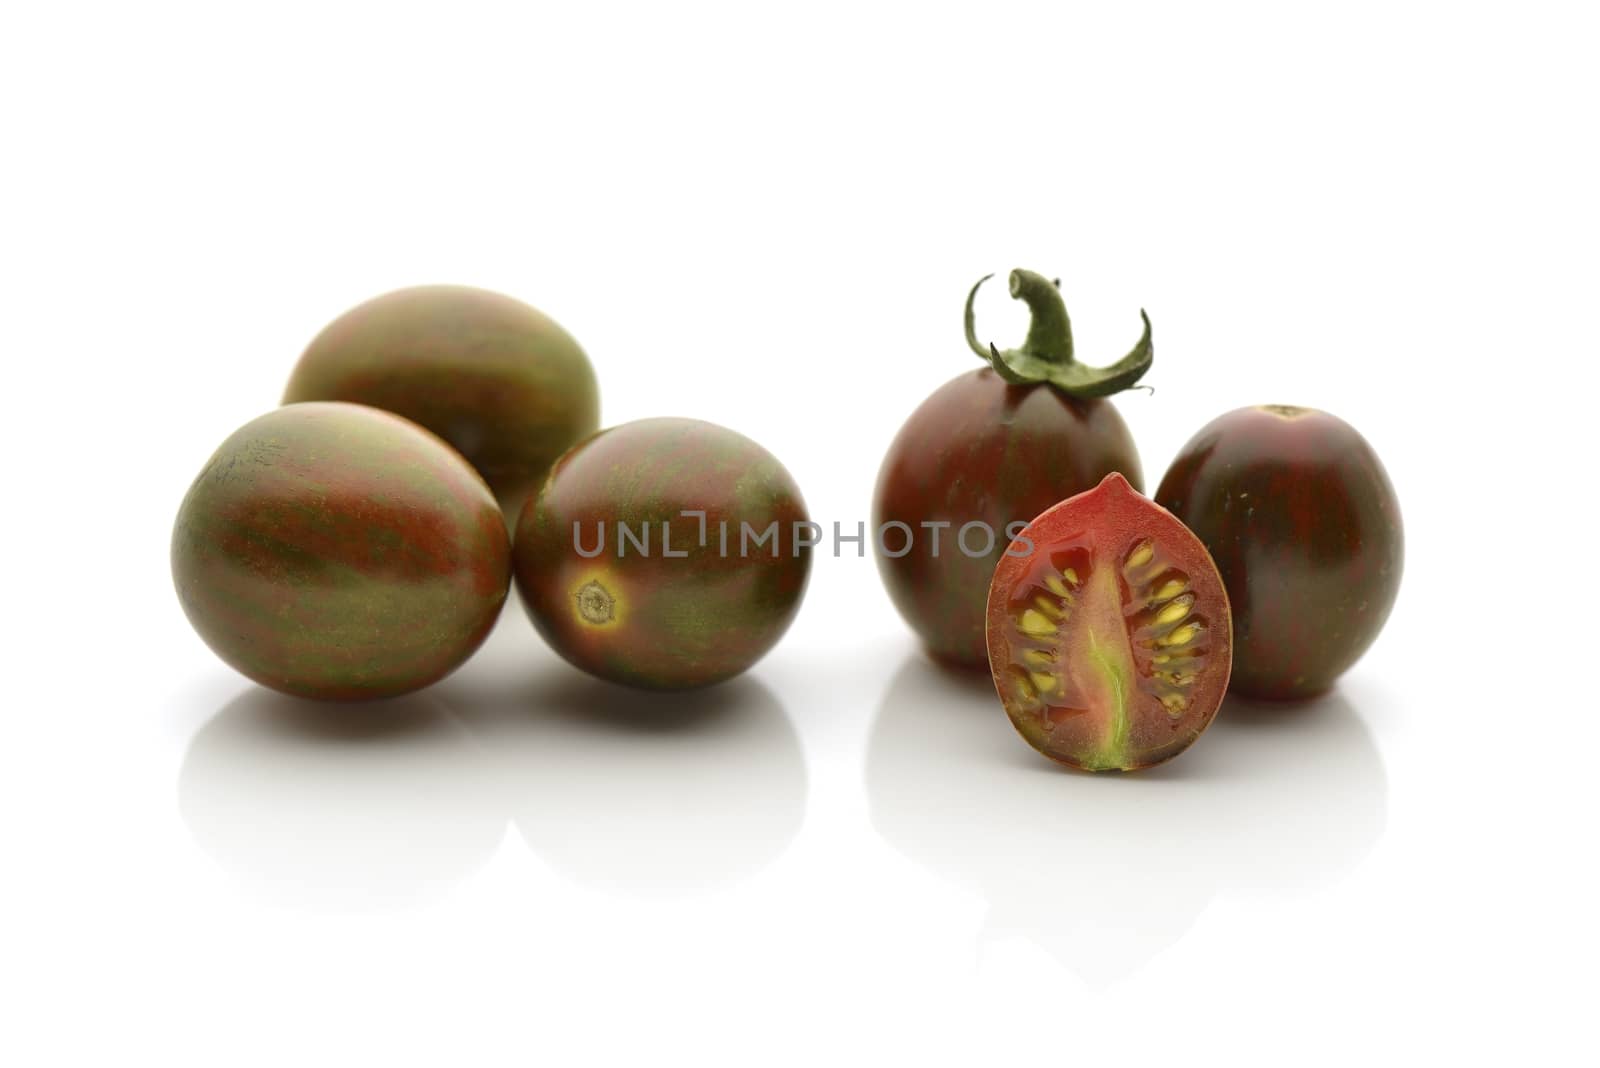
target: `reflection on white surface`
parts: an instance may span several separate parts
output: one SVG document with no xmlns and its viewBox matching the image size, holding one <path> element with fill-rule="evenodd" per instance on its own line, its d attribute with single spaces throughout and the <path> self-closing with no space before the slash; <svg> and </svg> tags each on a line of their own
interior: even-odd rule
<svg viewBox="0 0 1600 1068">
<path fill-rule="evenodd" d="M 341 705 L 299 700 L 253 686 L 228 704 L 194 736 L 183 764 L 178 786 L 180 810 L 196 842 L 226 870 L 279 903 L 320 910 L 359 911 L 408 905 L 431 899 L 482 866 L 501 842 L 508 818 L 494 793 L 490 764 L 479 747 L 438 699 L 420 695 L 371 704 Z"/>
<path fill-rule="evenodd" d="M 962 677 L 915 655 L 901 667 L 885 696 L 870 738 L 866 774 L 873 824 L 884 838 L 916 861 L 981 893 L 989 902 L 988 932 L 1023 936 L 1039 945 L 1092 984 L 1108 985 L 1132 973 L 1182 937 L 1218 892 L 1284 892 L 1320 886 L 1349 870 L 1370 851 L 1386 824 L 1386 779 L 1372 738 L 1360 718 L 1338 693 L 1302 706 L 1253 706 L 1229 699 L 1210 728 L 1184 755 L 1158 768 L 1134 774 L 1092 775 L 1058 767 L 1033 751 L 1011 728 L 987 678 Z"/>
<path fill-rule="evenodd" d="M 539 858 L 578 883 L 645 896 L 672 896 L 732 884 L 764 868 L 785 851 L 802 822 L 806 799 L 806 775 L 798 737 L 782 705 L 769 689 L 748 675 L 709 689 L 675 694 L 652 694 L 615 687 L 562 667 L 550 672 L 514 701 L 464 707 L 463 718 L 495 758 L 504 800 L 525 841 Z"/>
</svg>

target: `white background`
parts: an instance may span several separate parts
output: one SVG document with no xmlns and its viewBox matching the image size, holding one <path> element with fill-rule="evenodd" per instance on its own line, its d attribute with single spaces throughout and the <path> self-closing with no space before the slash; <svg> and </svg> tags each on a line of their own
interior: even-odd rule
<svg viewBox="0 0 1600 1068">
<path fill-rule="evenodd" d="M 10 1064 L 1015 1063 L 1024 1055 L 1108 1063 L 1593 1062 L 1596 939 L 1593 457 L 1597 270 L 1596 37 L 1589 5 L 679 5 L 7 6 L 0 18 L 0 354 L 4 375 L 5 734 L 0 741 L 0 1061 Z M 1016 739 L 991 695 L 930 669 L 891 609 L 870 559 L 819 558 L 803 613 L 783 645 L 698 715 L 591 686 L 546 651 L 515 607 L 478 659 L 426 695 L 339 724 L 296 710 L 226 670 L 189 630 L 169 586 L 170 518 L 195 471 L 232 428 L 273 406 L 299 350 L 326 321 L 369 295 L 421 281 L 478 284 L 524 298 L 562 321 L 596 362 L 607 424 L 657 414 L 697 415 L 750 433 L 787 462 L 821 522 L 865 520 L 879 459 L 902 420 L 935 386 L 975 365 L 960 336 L 961 299 L 976 276 L 1017 266 L 1060 275 L 1085 360 L 1108 363 L 1135 341 L 1141 305 L 1155 323 L 1154 394 L 1119 397 L 1153 485 L 1186 437 L 1220 411 L 1259 401 L 1320 405 L 1359 426 L 1385 460 L 1403 506 L 1409 550 L 1400 601 L 1382 639 L 1326 701 L 1270 719 L 1226 709 L 1192 751 L 1157 773 L 1100 779 L 1057 771 Z M 979 305 L 984 335 L 1015 342 L 1023 317 L 996 286 Z"/>
</svg>

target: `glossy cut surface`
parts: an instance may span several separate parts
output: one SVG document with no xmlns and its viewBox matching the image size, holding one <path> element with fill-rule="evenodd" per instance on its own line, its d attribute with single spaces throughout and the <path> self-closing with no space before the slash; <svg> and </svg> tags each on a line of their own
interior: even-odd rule
<svg viewBox="0 0 1600 1068">
<path fill-rule="evenodd" d="M 1312 409 L 1276 405 L 1238 409 L 1214 420 L 1190 439 L 1163 479 L 1155 498 L 1185 522 L 1208 547 L 1227 586 L 1234 610 L 1236 640 L 1233 688 L 1244 696 L 1294 700 L 1322 693 L 1365 652 L 1380 632 L 1397 597 L 1403 565 L 1403 530 L 1396 494 L 1376 453 L 1355 429 L 1333 415 Z"/>
<path fill-rule="evenodd" d="M 777 459 L 758 444 L 731 430 L 695 419 L 661 418 L 632 422 L 597 434 L 561 457 L 539 495 L 527 504 L 518 522 L 514 545 L 514 569 L 519 592 L 537 628 L 556 651 L 573 664 L 601 678 L 648 689 L 679 689 L 716 683 L 746 670 L 777 642 L 795 617 L 808 579 L 811 551 L 794 527 L 808 519 L 798 486 Z"/>
<path fill-rule="evenodd" d="M 1120 472 L 1136 490 L 1142 486 L 1142 471 L 1134 442 L 1121 416 L 1108 399 L 1071 399 L 1049 385 L 1009 386 L 990 368 L 964 373 L 937 390 L 912 414 L 891 445 L 880 470 L 875 494 L 873 530 L 882 534 L 875 548 L 880 574 L 897 609 L 935 658 L 978 671 L 986 667 L 985 606 L 995 568 L 1009 540 L 1007 526 L 1024 524 L 1055 503 L 1096 486 L 1109 472 Z M 995 533 L 992 547 L 981 553 L 986 538 L 977 527 L 968 533 L 965 552 L 957 537 L 967 523 L 979 523 Z M 890 523 L 903 524 L 911 531 L 910 550 L 905 552 L 905 530 Z"/>
<path fill-rule="evenodd" d="M 509 588 L 509 546 L 503 518 L 486 484 L 454 450 L 423 428 L 385 411 L 343 403 L 307 403 L 285 406 L 247 423 L 224 442 L 193 482 L 179 510 L 171 542 L 171 568 L 180 603 L 196 631 L 223 661 L 263 686 L 298 696 L 339 700 L 390 697 L 426 686 L 459 666 L 488 635 Z"/>
<path fill-rule="evenodd" d="M 1119 474 L 1111 474 L 1096 488 L 1053 506 L 1029 524 L 1007 549 L 994 577 L 987 604 L 988 655 L 996 688 L 1016 730 L 1036 749 L 1055 760 L 1085 770 L 1134 770 L 1166 761 L 1189 747 L 1211 722 L 1227 688 L 1233 647 L 1229 603 L 1220 577 L 1201 543 L 1175 517 L 1134 490 Z"/>
<path fill-rule="evenodd" d="M 331 322 L 310 344 L 291 375 L 283 401 L 338 400 L 367 404 L 404 415 L 444 438 L 475 466 L 513 517 L 559 455 L 598 427 L 598 392 L 593 369 L 578 343 L 548 316 L 521 302 L 494 292 L 462 286 L 422 286 L 395 291 L 367 301 Z"/>
</svg>

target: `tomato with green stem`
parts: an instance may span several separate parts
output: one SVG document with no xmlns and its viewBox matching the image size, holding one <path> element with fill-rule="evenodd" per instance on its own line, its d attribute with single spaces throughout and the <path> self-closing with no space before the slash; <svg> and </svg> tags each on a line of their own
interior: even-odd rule
<svg viewBox="0 0 1600 1068">
<path fill-rule="evenodd" d="M 1132 352 L 1108 368 L 1089 367 L 1076 361 L 1069 317 L 1056 282 L 1034 272 L 1016 269 L 1009 277 L 1010 296 L 1027 304 L 1032 321 L 1021 347 L 1005 350 L 979 342 L 975 326 L 974 300 L 987 275 L 969 291 L 963 318 L 968 345 L 989 366 L 960 375 L 935 392 L 909 418 L 891 445 L 879 471 L 874 500 L 875 547 L 880 574 L 895 606 L 933 657 L 957 666 L 981 670 L 986 664 L 984 605 L 997 562 L 1014 531 L 1053 504 L 1097 485 L 1109 472 L 1120 472 L 1135 489 L 1142 487 L 1142 468 L 1129 430 L 1108 397 L 1135 384 L 1152 363 L 1150 320 L 1141 312 L 1145 330 Z"/>
</svg>

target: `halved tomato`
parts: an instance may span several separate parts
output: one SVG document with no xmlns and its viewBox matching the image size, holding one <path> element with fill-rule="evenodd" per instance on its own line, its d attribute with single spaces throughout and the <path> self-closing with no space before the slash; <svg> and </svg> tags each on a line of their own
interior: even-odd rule
<svg viewBox="0 0 1600 1068">
<path fill-rule="evenodd" d="M 1086 770 L 1133 770 L 1161 763 L 1186 749 L 1209 725 L 1227 689 L 1232 659 L 1232 622 L 1225 586 L 1206 548 L 1177 518 L 1133 489 L 1120 474 L 1112 473 L 1093 489 L 1059 503 L 1035 518 L 1007 548 L 990 586 L 987 611 L 987 648 L 996 689 L 1015 727 L 1030 744 L 1050 758 Z"/>
</svg>

